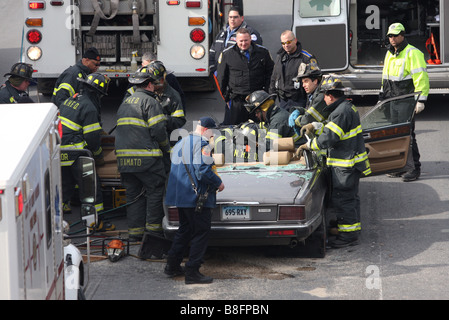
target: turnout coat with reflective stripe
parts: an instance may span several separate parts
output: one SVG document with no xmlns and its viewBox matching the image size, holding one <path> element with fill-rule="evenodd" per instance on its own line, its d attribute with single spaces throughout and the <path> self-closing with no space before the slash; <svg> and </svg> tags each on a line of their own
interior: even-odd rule
<svg viewBox="0 0 449 320">
<path fill-rule="evenodd" d="M 426 62 L 423 53 L 412 45 L 408 44 L 405 39 L 396 52 L 395 52 L 393 46 L 388 50 L 385 57 L 382 79 L 382 86 L 380 94 L 380 99 L 383 100 L 388 98 L 410 93 L 422 91 L 419 101 L 424 102 L 426 101 L 429 93 L 429 79 L 426 66 Z"/>
<path fill-rule="evenodd" d="M 166 118 L 160 104 L 155 98 L 155 94 L 139 87 L 134 93 L 123 101 L 117 112 L 117 122 L 115 146 L 119 172 L 142 172 L 147 170 L 158 161 L 162 161 L 163 152 L 169 152 L 169 143 L 166 126 Z"/>
<path fill-rule="evenodd" d="M 86 91 L 86 94 L 78 95 L 67 99 L 60 107 L 60 118 L 62 125 L 63 133 L 61 145 L 61 166 L 68 166 L 72 165 L 75 159 L 70 158 L 64 155 L 63 149 L 89 149 L 93 154 L 94 158 L 98 159 L 103 157 L 103 153 L 100 140 L 103 130 L 100 123 L 100 117 L 97 106 L 93 102 Z"/>
<path fill-rule="evenodd" d="M 274 104 L 267 112 L 266 117 L 267 120 L 265 124 L 267 133 L 266 138 L 266 146 L 268 151 L 273 140 L 289 137 L 293 137 L 294 142 L 297 147 L 300 141 L 300 137 L 296 133 L 294 129 L 288 125 L 288 121 L 289 113 L 285 110 Z"/>
<path fill-rule="evenodd" d="M 311 150 L 317 151 L 323 149 L 328 149 L 327 163 L 329 166 L 350 168 L 354 167 L 365 175 L 371 174 L 370 165 L 365 147 L 359 115 L 355 106 L 343 97 L 338 100 L 328 107 L 334 110 L 329 115 L 327 124 L 318 132 L 319 136 L 314 138 L 310 144 Z"/>
<path fill-rule="evenodd" d="M 91 72 L 87 66 L 84 66 L 80 59 L 75 65 L 70 67 L 63 72 L 59 77 L 56 82 L 52 98 L 52 102 L 59 107 L 67 98 L 72 97 L 76 93 L 80 92 L 81 84 L 76 78 L 85 78 Z"/>
</svg>

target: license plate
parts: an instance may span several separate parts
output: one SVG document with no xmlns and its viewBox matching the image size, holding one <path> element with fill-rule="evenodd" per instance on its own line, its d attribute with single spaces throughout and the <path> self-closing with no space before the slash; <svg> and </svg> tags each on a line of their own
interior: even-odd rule
<svg viewBox="0 0 449 320">
<path fill-rule="evenodd" d="M 222 220 L 249 220 L 250 218 L 250 207 L 248 206 L 225 206 L 223 207 L 222 208 Z"/>
</svg>

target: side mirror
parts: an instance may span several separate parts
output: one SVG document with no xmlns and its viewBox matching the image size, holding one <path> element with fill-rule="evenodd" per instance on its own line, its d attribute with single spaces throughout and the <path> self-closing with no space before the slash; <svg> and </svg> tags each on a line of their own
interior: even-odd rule
<svg viewBox="0 0 449 320">
<path fill-rule="evenodd" d="M 81 211 L 80 209 L 81 218 L 86 221 L 87 225 L 91 225 L 93 223 L 97 226 L 98 219 L 98 215 L 95 208 L 96 196 L 96 187 L 97 189 L 96 180 L 96 173 L 95 162 L 93 158 L 82 156 L 78 157 L 78 170 L 81 174 L 81 181 L 79 186 L 79 195 L 81 203 Z"/>
</svg>

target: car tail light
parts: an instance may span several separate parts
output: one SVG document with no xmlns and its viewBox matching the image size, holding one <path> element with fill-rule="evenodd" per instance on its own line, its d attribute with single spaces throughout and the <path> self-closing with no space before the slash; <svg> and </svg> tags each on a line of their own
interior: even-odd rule
<svg viewBox="0 0 449 320">
<path fill-rule="evenodd" d="M 27 32 L 27 39 L 30 43 L 35 44 L 39 43 L 42 39 L 42 34 L 38 30 L 32 29 Z"/>
<path fill-rule="evenodd" d="M 202 42 L 204 41 L 206 36 L 205 32 L 202 29 L 198 28 L 194 28 L 190 33 L 190 38 L 193 42 L 198 43 Z"/>
<path fill-rule="evenodd" d="M 42 27 L 43 25 L 43 18 L 27 18 L 25 22 L 25 24 L 29 27 Z"/>
<path fill-rule="evenodd" d="M 305 210 L 304 206 L 279 206 L 279 220 L 304 220 L 305 218 Z"/>
<path fill-rule="evenodd" d="M 296 234 L 295 230 L 269 230 L 268 233 L 269 236 L 296 236 Z"/>
<path fill-rule="evenodd" d="M 45 9 L 45 2 L 43 1 L 29 1 L 28 5 L 30 10 L 41 10 Z"/>
<path fill-rule="evenodd" d="M 193 1 L 187 0 L 185 4 L 187 8 L 201 8 L 202 4 L 202 1 L 197 1 L 191 0 Z"/>
<path fill-rule="evenodd" d="M 179 220 L 179 213 L 177 208 L 175 207 L 169 207 L 168 210 L 168 221 L 173 222 L 178 222 Z"/>
<path fill-rule="evenodd" d="M 191 26 L 201 26 L 205 25 L 206 21 L 207 20 L 203 17 L 189 17 L 188 20 L 188 25 Z"/>
</svg>

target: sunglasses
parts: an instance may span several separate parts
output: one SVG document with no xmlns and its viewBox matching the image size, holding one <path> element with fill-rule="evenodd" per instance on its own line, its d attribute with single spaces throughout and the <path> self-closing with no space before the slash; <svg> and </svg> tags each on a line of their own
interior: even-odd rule
<svg viewBox="0 0 449 320">
<path fill-rule="evenodd" d="M 397 35 L 390 34 L 386 36 L 388 36 L 388 38 L 391 38 L 399 36 L 399 34 Z"/>
<path fill-rule="evenodd" d="M 291 40 L 289 40 L 285 42 L 281 42 L 282 45 L 290 44 L 295 40 L 293 39 Z"/>
</svg>

